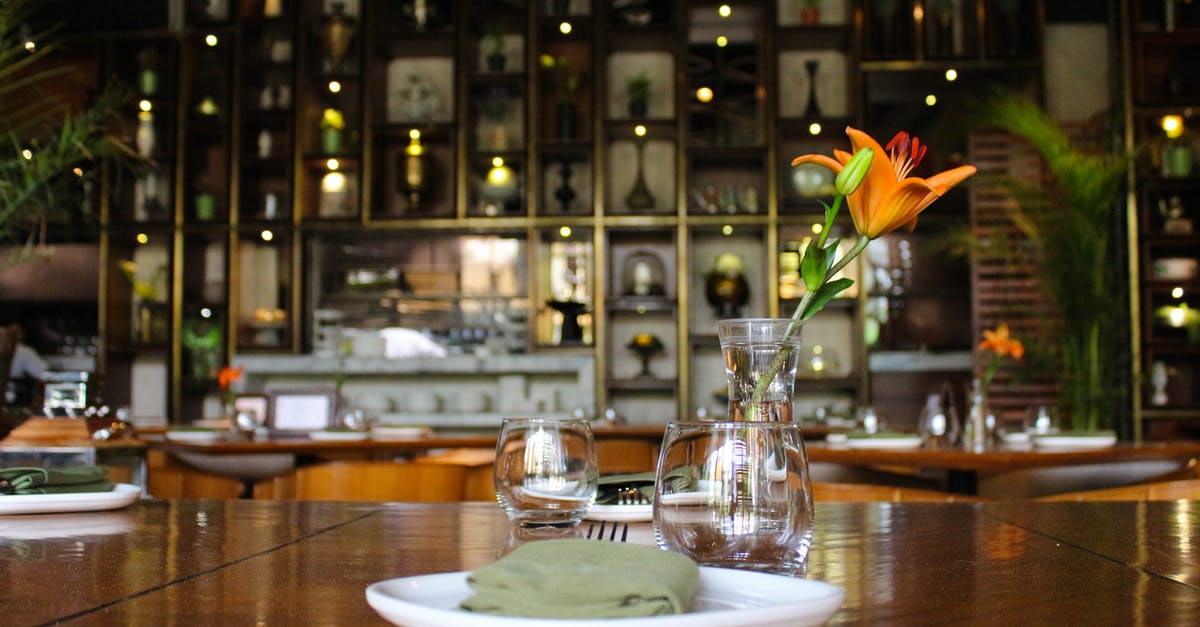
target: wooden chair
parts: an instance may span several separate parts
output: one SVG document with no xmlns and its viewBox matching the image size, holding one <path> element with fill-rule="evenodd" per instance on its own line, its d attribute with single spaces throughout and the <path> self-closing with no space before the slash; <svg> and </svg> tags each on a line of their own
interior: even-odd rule
<svg viewBox="0 0 1200 627">
<path fill-rule="evenodd" d="M 639 439 L 597 438 L 595 442 L 596 446 L 598 466 L 602 474 L 618 474 L 652 472 L 657 468 L 659 443 Z"/>
<path fill-rule="evenodd" d="M 419 464 L 408 462 L 369 461 L 349 461 L 324 463 L 298 467 L 288 474 L 261 482 L 255 489 L 256 496 L 280 499 L 314 500 L 455 502 L 463 500 L 467 470 L 465 466 L 453 464 Z"/>
<path fill-rule="evenodd" d="M 911 488 L 870 484 L 858 484 L 827 482 L 813 482 L 814 501 L 823 502 L 978 502 L 991 500 L 983 497 Z"/>
<path fill-rule="evenodd" d="M 494 449 L 466 448 L 458 448 L 416 457 L 411 462 L 417 464 L 461 465 L 465 470 L 465 482 L 463 500 L 470 501 L 494 501 L 496 497 L 493 479 L 493 472 L 495 453 Z"/>
<path fill-rule="evenodd" d="M 1039 497 L 1035 501 L 1163 501 L 1186 500 L 1193 501 L 1200 500 L 1200 479 L 1193 479 L 1153 482 L 1118 487 L 1058 494 Z"/>
</svg>

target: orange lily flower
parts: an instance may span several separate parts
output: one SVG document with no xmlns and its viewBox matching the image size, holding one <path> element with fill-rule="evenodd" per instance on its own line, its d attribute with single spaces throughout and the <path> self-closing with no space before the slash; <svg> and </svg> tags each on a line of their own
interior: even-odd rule
<svg viewBox="0 0 1200 627">
<path fill-rule="evenodd" d="M 871 148 L 876 156 L 863 182 L 855 192 L 847 197 L 850 212 L 858 233 L 870 239 L 878 238 L 904 225 L 913 230 L 921 212 L 950 189 L 976 172 L 975 166 L 965 165 L 925 178 L 907 176 L 919 163 L 927 149 L 916 137 L 910 138 L 906 132 L 900 132 L 888 143 L 886 152 L 875 140 L 865 133 L 848 126 L 845 131 L 851 140 L 852 151 L 834 150 L 834 158 L 823 155 L 810 154 L 797 157 L 791 162 L 793 166 L 805 163 L 819 164 L 838 174 L 860 148 Z M 889 158 L 885 160 L 877 157 L 886 153 Z"/>
<path fill-rule="evenodd" d="M 1010 331 L 1007 324 L 1001 324 L 993 331 L 983 330 L 984 338 L 978 346 L 978 350 L 991 350 L 999 357 L 1011 355 L 1018 360 L 1022 358 L 1024 351 L 1023 345 L 1019 340 L 1010 337 Z"/>
<path fill-rule="evenodd" d="M 232 383 L 240 379 L 244 371 L 244 367 L 235 367 L 226 366 L 219 371 L 218 378 L 219 387 L 224 390 L 228 390 Z"/>
</svg>

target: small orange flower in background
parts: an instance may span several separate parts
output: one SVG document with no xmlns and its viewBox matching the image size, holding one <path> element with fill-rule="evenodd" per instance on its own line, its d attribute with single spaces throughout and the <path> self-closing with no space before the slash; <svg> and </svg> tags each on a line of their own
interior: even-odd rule
<svg viewBox="0 0 1200 627">
<path fill-rule="evenodd" d="M 925 178 L 907 176 L 919 164 L 928 148 L 902 130 L 887 145 L 886 150 L 868 134 L 848 126 L 846 132 L 851 140 L 852 148 L 850 152 L 834 150 L 835 159 L 824 155 L 809 154 L 796 157 L 792 162 L 793 166 L 805 163 L 819 164 L 838 174 L 861 148 L 871 148 L 875 155 L 887 154 L 889 159 L 874 159 L 861 185 L 847 199 L 850 212 L 858 233 L 869 239 L 881 237 L 903 225 L 910 230 L 915 227 L 920 213 L 947 191 L 976 173 L 975 166 L 965 165 Z"/>
<path fill-rule="evenodd" d="M 232 384 L 240 379 L 244 371 L 244 367 L 237 367 L 225 366 L 219 371 L 218 378 L 219 387 L 223 390 L 228 390 Z"/>
<path fill-rule="evenodd" d="M 994 331 L 983 330 L 984 340 L 978 345 L 977 349 L 983 351 L 992 350 L 998 358 L 1011 354 L 1015 360 L 1019 360 L 1023 357 L 1024 347 L 1020 341 L 1010 337 L 1010 331 L 1007 324 L 999 324 Z"/>
<path fill-rule="evenodd" d="M 983 330 L 984 338 L 976 348 L 980 351 L 991 351 L 993 355 L 982 380 L 983 389 L 985 394 L 998 369 L 1001 360 L 1006 356 L 1010 356 L 1015 360 L 1019 360 L 1023 357 L 1024 351 L 1023 345 L 1018 339 L 1011 337 L 1009 327 L 1002 323 L 993 330 Z"/>
</svg>

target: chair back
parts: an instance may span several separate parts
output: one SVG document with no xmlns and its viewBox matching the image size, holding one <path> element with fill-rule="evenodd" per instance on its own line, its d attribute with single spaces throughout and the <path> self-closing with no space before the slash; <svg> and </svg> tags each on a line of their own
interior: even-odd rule
<svg viewBox="0 0 1200 627">
<path fill-rule="evenodd" d="M 285 475 L 269 480 L 273 498 L 307 500 L 453 502 L 463 500 L 467 468 L 461 465 L 447 464 L 419 464 L 404 462 L 376 461 L 345 461 L 302 466 Z"/>
<path fill-rule="evenodd" d="M 1066 493 L 1044 496 L 1033 500 L 1039 501 L 1165 501 L 1184 500 L 1195 501 L 1200 500 L 1200 479 L 1185 479 L 1181 480 L 1152 482 L 1119 487 Z"/>
<path fill-rule="evenodd" d="M 814 500 L 820 502 L 979 502 L 991 500 L 983 497 L 912 488 L 870 484 L 860 484 L 829 482 L 813 482 Z"/>
</svg>

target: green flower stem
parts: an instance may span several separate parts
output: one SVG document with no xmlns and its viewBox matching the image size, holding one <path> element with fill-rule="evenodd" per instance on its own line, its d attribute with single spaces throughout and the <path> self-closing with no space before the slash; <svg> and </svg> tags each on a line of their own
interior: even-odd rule
<svg viewBox="0 0 1200 627">
<path fill-rule="evenodd" d="M 755 385 L 750 401 L 751 406 L 757 406 L 761 401 L 770 383 L 777 375 L 790 355 L 792 348 L 788 342 L 802 326 L 809 306 L 816 294 L 816 290 L 808 290 L 802 297 L 793 314 L 783 336 L 781 348 L 776 354 L 768 370 L 760 375 Z M 822 286 L 826 283 L 864 250 L 870 242 L 870 239 L 862 235 L 848 253 L 833 263 L 826 272 Z M 840 204 L 841 197 L 839 195 L 834 202 L 834 208 Z M 822 232 L 827 233 L 828 229 Z"/>
</svg>

